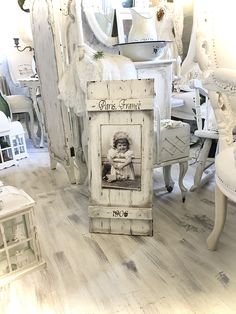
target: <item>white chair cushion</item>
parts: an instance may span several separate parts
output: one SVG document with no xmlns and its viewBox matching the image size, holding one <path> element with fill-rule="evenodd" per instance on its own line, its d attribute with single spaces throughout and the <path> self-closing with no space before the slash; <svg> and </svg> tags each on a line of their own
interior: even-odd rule
<svg viewBox="0 0 236 314">
<path fill-rule="evenodd" d="M 231 199 L 236 201 L 236 169 L 234 155 L 234 149 L 235 148 L 231 147 L 224 150 L 217 155 L 215 159 L 216 177 L 216 181 L 219 187 L 225 195 Z"/>
<path fill-rule="evenodd" d="M 184 100 L 179 98 L 172 97 L 171 100 L 171 109 L 183 106 L 184 104 Z"/>
<path fill-rule="evenodd" d="M 195 109 L 195 102 L 194 104 L 195 92 L 193 91 L 189 92 L 185 92 L 173 93 L 172 100 L 173 102 L 179 100 L 183 101 L 182 102 L 182 106 L 177 106 L 172 108 L 171 115 L 178 118 L 190 120 L 194 120 L 195 119 L 195 115 L 194 114 L 193 109 Z"/>
<path fill-rule="evenodd" d="M 31 98 L 24 95 L 11 95 L 5 97 L 10 107 L 12 113 L 28 112 L 28 111 L 32 110 L 32 100 Z"/>
</svg>

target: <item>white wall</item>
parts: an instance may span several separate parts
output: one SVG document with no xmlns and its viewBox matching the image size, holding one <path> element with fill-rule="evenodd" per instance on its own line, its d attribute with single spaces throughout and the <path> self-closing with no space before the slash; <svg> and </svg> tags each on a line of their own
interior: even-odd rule
<svg viewBox="0 0 236 314">
<path fill-rule="evenodd" d="M 8 82 L 12 93 L 25 93 L 19 86 L 17 81 L 19 78 L 28 77 L 33 74 L 31 66 L 32 60 L 32 53 L 27 50 L 23 52 L 19 52 L 14 46 L 13 38 L 15 37 L 20 38 L 20 44 L 22 48 L 27 44 L 32 45 L 32 37 L 30 23 L 30 14 L 22 11 L 18 5 L 17 0 L 7 0 L 2 4 L 0 12 L 0 74 L 6 76 Z M 10 70 L 11 75 L 9 77 L 8 66 Z M 23 43 L 22 38 L 24 41 Z"/>
</svg>

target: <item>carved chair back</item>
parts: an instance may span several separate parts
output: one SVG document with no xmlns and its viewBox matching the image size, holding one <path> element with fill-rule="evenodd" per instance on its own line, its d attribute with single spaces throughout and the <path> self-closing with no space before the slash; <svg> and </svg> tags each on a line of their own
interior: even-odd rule
<svg viewBox="0 0 236 314">
<path fill-rule="evenodd" d="M 236 112 L 236 60 L 235 56 L 236 46 L 236 41 L 232 33 L 236 19 L 235 18 L 236 2 L 233 0 L 226 0 L 227 4 L 223 9 L 222 3 L 211 0 L 206 1 L 195 1 L 195 8 L 197 23 L 197 59 L 202 70 L 204 79 L 203 84 L 209 91 L 209 97 L 214 110 L 218 126 L 220 142 L 220 150 L 233 144 L 233 130 L 236 123 L 234 109 Z"/>
<path fill-rule="evenodd" d="M 236 165 L 235 161 L 236 153 L 233 136 L 233 130 L 236 123 L 235 115 L 233 110 L 236 106 L 236 60 L 235 56 L 236 40 L 232 33 L 235 28 L 235 18 L 236 2 L 233 0 L 225 0 L 224 7 L 220 1 L 206 0 L 204 2 L 195 0 L 197 15 L 198 30 L 197 35 L 197 58 L 204 75 L 203 86 L 208 89 L 211 103 L 214 110 L 219 132 L 219 152 L 216 157 L 215 164 L 216 171 L 215 180 L 215 220 L 213 229 L 207 240 L 208 249 L 215 250 L 216 248 L 225 223 L 227 210 L 227 197 L 233 201 L 236 202 Z"/>
</svg>

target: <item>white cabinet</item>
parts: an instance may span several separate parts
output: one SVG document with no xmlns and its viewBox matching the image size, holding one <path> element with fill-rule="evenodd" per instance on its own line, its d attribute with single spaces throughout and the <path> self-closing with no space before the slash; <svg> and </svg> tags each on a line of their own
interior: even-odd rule
<svg viewBox="0 0 236 314">
<path fill-rule="evenodd" d="M 156 103 L 159 109 L 160 119 L 171 119 L 171 105 L 172 83 L 172 65 L 175 60 L 171 59 L 169 60 L 148 61 L 142 62 L 134 62 L 138 74 L 138 78 L 143 79 L 150 78 L 154 78 L 154 87 L 156 94 Z M 157 118 L 155 113 L 154 119 Z"/>
</svg>

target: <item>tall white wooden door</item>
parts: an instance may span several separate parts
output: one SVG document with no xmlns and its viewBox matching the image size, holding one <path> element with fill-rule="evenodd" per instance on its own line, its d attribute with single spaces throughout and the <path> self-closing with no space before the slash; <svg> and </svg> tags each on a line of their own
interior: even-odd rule
<svg viewBox="0 0 236 314">
<path fill-rule="evenodd" d="M 48 134 L 49 146 L 49 151 L 51 163 L 51 168 L 55 169 L 57 162 L 60 162 L 65 168 L 68 174 L 71 184 L 76 182 L 74 170 L 74 152 L 72 140 L 72 132 L 70 122 L 70 114 L 68 110 L 64 105 L 62 101 L 58 99 L 59 92 L 58 85 L 59 78 L 58 71 L 58 65 L 56 55 L 56 50 L 61 48 L 55 46 L 55 26 L 52 9 L 51 1 L 41 0 L 34 0 L 31 11 L 33 37 L 34 43 L 36 62 L 41 85 L 41 90 L 44 107 L 45 122 Z"/>
</svg>

